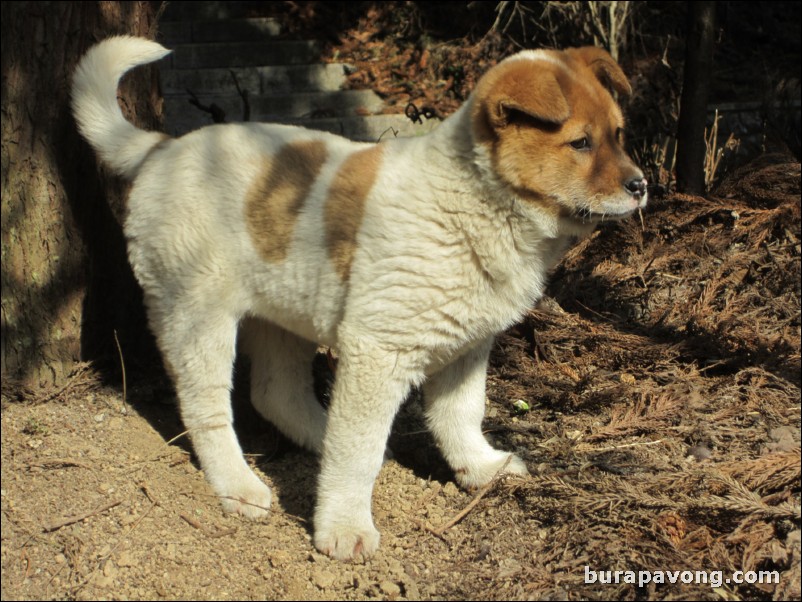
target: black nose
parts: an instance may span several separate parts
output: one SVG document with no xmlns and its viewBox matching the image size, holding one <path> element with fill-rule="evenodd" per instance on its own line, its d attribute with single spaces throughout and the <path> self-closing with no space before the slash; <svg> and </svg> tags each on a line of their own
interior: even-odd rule
<svg viewBox="0 0 802 602">
<path fill-rule="evenodd" d="M 646 194 L 647 190 L 647 180 L 642 177 L 634 178 L 628 181 L 625 185 L 626 190 L 633 196 L 637 198 L 641 198 Z"/>
</svg>

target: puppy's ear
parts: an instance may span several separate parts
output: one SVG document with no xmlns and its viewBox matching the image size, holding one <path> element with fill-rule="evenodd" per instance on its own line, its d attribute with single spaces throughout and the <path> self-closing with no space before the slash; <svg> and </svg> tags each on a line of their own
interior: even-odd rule
<svg viewBox="0 0 802 602">
<path fill-rule="evenodd" d="M 528 60 L 519 60 L 497 66 L 491 77 L 484 79 L 477 88 L 477 101 L 479 111 L 483 112 L 489 126 L 494 130 L 505 127 L 521 115 L 546 124 L 559 125 L 565 122 L 570 116 L 570 107 L 551 64 Z"/>
<path fill-rule="evenodd" d="M 611 91 L 615 91 L 624 96 L 630 96 L 633 91 L 626 76 L 620 67 L 606 50 L 591 46 L 586 47 L 574 48 L 566 50 L 568 54 L 577 60 L 587 65 L 601 83 Z"/>
</svg>

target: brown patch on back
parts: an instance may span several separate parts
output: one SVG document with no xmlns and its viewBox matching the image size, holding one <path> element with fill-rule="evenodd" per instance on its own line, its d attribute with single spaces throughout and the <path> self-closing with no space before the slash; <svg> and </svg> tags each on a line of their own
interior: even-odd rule
<svg viewBox="0 0 802 602">
<path fill-rule="evenodd" d="M 254 244 L 263 258 L 270 262 L 277 262 L 286 258 L 294 227 L 299 213 L 327 157 L 326 144 L 320 140 L 287 144 L 274 156 L 265 158 L 261 171 L 246 196 L 245 210 L 248 229 Z"/>
<path fill-rule="evenodd" d="M 338 275 L 344 281 L 349 278 L 350 268 L 356 249 L 356 236 L 363 218 L 365 201 L 375 181 L 382 160 L 382 147 L 378 145 L 353 153 L 343 163 L 331 184 L 324 210 L 324 218 L 326 238 L 326 249 Z"/>
</svg>

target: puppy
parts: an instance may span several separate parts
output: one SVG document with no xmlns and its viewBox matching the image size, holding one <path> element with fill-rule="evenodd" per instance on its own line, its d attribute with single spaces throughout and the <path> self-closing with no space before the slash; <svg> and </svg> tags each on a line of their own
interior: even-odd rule
<svg viewBox="0 0 802 602">
<path fill-rule="evenodd" d="M 149 322 L 175 382 L 182 416 L 204 473 L 226 510 L 257 519 L 268 513 L 271 491 L 247 466 L 232 426 L 230 392 L 237 337 L 252 360 L 252 400 L 257 410 L 295 442 L 323 455 L 314 520 L 314 546 L 339 560 L 375 553 L 380 540 L 371 515 L 371 495 L 395 414 L 412 387 L 422 385 L 428 426 L 462 487 L 485 485 L 499 471 L 528 474 L 522 459 L 491 447 L 482 434 L 487 359 L 495 335 L 517 322 L 543 293 L 548 273 L 574 237 L 587 235 L 599 222 L 626 217 L 647 204 L 646 180 L 624 151 L 624 120 L 611 92 L 630 93 L 624 73 L 605 51 L 596 48 L 526 51 L 502 61 L 482 78 L 468 101 L 428 136 L 368 144 L 298 127 L 252 123 L 207 126 L 177 139 L 137 129 L 123 118 L 116 99 L 117 81 L 130 68 L 160 59 L 170 51 L 146 39 L 116 36 L 98 44 L 82 59 L 74 78 L 72 105 L 80 131 L 108 166 L 133 182 L 125 226 L 130 262 L 144 292 Z M 340 358 L 330 409 L 326 413 L 314 398 L 310 364 L 318 343 L 335 348 Z"/>
</svg>

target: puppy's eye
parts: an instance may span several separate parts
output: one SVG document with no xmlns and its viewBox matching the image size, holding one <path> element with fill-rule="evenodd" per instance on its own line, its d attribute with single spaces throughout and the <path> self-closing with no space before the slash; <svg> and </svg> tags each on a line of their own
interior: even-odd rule
<svg viewBox="0 0 802 602">
<path fill-rule="evenodd" d="M 570 144 L 574 149 L 579 150 L 589 150 L 591 146 L 590 140 L 587 136 L 570 142 Z"/>
</svg>

